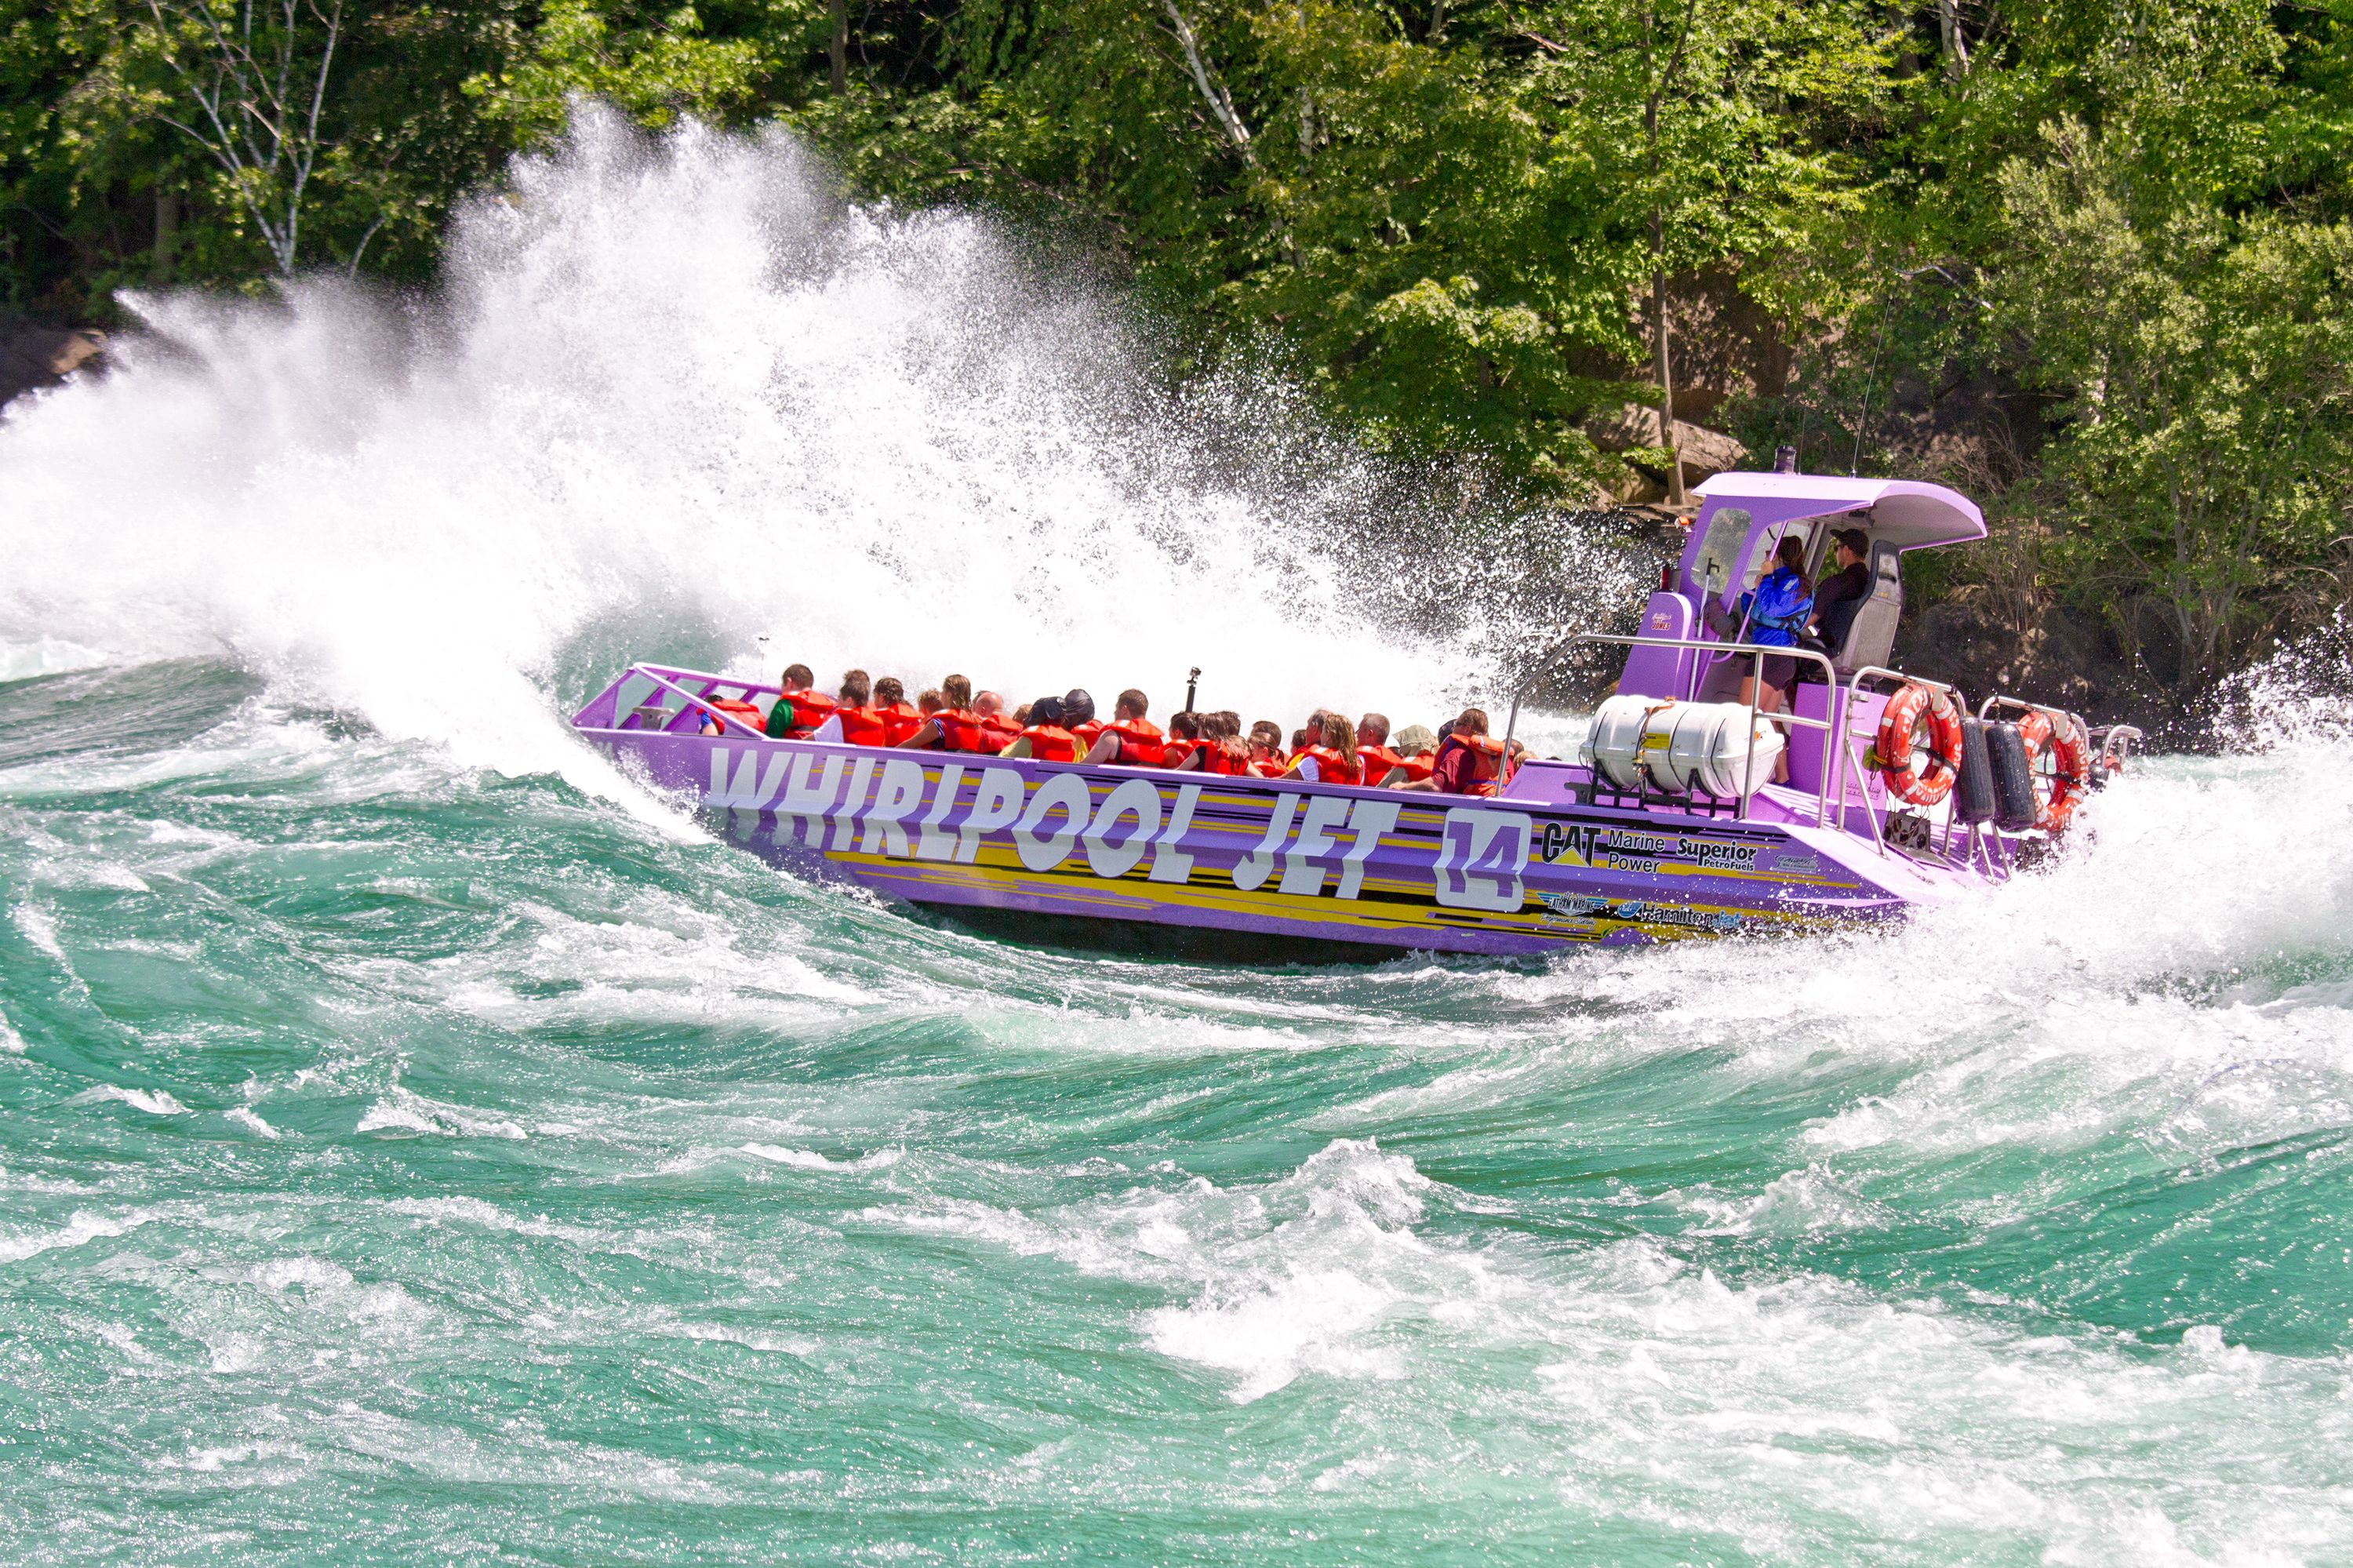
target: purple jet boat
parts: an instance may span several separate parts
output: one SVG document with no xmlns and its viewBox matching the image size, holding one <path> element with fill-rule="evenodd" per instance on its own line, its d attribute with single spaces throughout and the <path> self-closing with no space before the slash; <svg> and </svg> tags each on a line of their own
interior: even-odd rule
<svg viewBox="0 0 2353 1568">
<path fill-rule="evenodd" d="M 1622 671 L 1574 759 L 1525 758 L 1483 797 L 766 737 L 741 705 L 762 710 L 780 687 L 656 664 L 634 663 L 575 715 L 576 729 L 661 789 L 691 799 L 725 835 L 782 866 L 849 880 L 881 895 L 1017 938 L 1135 947 L 1206 957 L 1392 958 L 1406 949 L 1502 956 L 1881 919 L 2009 877 L 2049 844 L 2076 797 L 2121 765 L 2138 732 L 2087 729 L 2074 715 L 1998 693 L 1970 710 L 1958 689 L 1890 667 L 1905 554 L 1983 537 L 1980 511 L 1958 493 L 1927 482 L 1731 471 L 1704 483 L 1685 550 L 1630 635 L 1580 631 L 1530 664 L 1521 699 L 1584 651 L 1624 649 Z M 1739 609 L 1787 537 L 1800 540 L 1814 581 L 1838 532 L 1864 533 L 1866 593 L 1834 648 L 1767 647 L 1747 641 Z M 1793 658 L 1800 673 L 1786 712 L 1759 711 L 1752 670 Z"/>
</svg>

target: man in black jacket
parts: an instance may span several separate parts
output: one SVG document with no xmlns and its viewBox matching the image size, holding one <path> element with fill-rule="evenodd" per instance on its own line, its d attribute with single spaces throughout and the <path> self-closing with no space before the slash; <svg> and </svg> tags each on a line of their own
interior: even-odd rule
<svg viewBox="0 0 2353 1568">
<path fill-rule="evenodd" d="M 1869 595 L 1872 586 L 1868 565 L 1869 543 L 1866 534 L 1859 528 L 1846 528 L 1833 535 L 1838 570 L 1826 576 L 1814 589 L 1815 630 L 1824 646 L 1834 652 L 1841 647 L 1857 612 Z"/>
</svg>

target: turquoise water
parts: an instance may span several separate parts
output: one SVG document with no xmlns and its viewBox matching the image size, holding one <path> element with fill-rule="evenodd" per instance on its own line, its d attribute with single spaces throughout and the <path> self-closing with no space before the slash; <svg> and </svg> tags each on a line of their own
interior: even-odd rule
<svg viewBox="0 0 2353 1568">
<path fill-rule="evenodd" d="M 654 148 L 596 121 L 461 225 L 444 294 L 390 303 L 312 282 L 271 305 L 155 300 L 111 377 L 10 409 L 0 434 L 0 1561 L 167 1563 L 1368 1563 L 2282 1564 L 2352 1562 L 2353 746 L 2306 705 L 2246 756 L 2158 759 L 2090 804 L 2061 864 L 1894 931 L 1480 963 L 1258 971 L 1072 956 L 995 944 L 760 865 L 575 746 L 562 718 L 631 656 L 718 667 L 970 671 L 1018 694 L 1204 675 L 1204 699 L 1282 715 L 1321 702 L 1427 721 L 1532 628 L 1377 624 L 1350 584 L 1423 571 L 1374 471 L 1287 427 L 1281 394 L 1169 402 L 1112 302 L 1036 281 L 982 225 L 832 209 L 792 146 L 687 134 Z M 1613 603 L 1631 569 L 1600 545 L 1546 563 Z"/>
<path fill-rule="evenodd" d="M 272 703 L 261 683 L 216 661 L 184 661 L 2 685 L 0 1328 L 9 1377 L 0 1512 L 16 1560 L 1166 1561 L 1760 1563 L 2324 1562 L 2353 1552 L 2346 1128 L 2353 1120 L 2353 834 L 2305 841 L 2252 824 L 2289 761 L 2163 762 L 2096 803 L 2082 863 L 1893 935 L 1575 956 L 1521 968 L 1409 960 L 1377 969 L 1265 973 L 1030 952 L 958 935 L 652 823 L 547 777 L 501 778 Z"/>
</svg>

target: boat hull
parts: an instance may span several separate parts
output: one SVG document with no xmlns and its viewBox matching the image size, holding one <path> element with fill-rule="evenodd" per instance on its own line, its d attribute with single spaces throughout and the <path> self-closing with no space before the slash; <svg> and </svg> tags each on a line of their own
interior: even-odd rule
<svg viewBox="0 0 2353 1568">
<path fill-rule="evenodd" d="M 1159 927 L 1158 947 L 1233 949 L 1258 939 L 1276 948 L 1356 958 L 1412 950 L 1510 956 L 1882 919 L 1947 889 L 1955 879 L 1832 829 L 1588 806 L 1573 800 L 1488 800 L 1183 773 L 612 726 L 610 705 L 583 713 L 580 733 L 659 789 L 692 801 L 731 842 L 799 873 L 845 878 L 873 892 L 997 929 L 1054 941 L 1056 929 Z"/>
</svg>

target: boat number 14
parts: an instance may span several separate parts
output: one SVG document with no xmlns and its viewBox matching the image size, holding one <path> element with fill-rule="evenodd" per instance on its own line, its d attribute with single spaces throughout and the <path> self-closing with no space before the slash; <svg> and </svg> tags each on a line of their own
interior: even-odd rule
<svg viewBox="0 0 2353 1568">
<path fill-rule="evenodd" d="M 1437 903 L 1446 906 L 1504 912 L 1519 910 L 1525 898 L 1522 873 L 1529 854 L 1533 820 L 1524 813 L 1480 808 L 1457 808 L 1447 812 L 1435 872 Z"/>
</svg>

